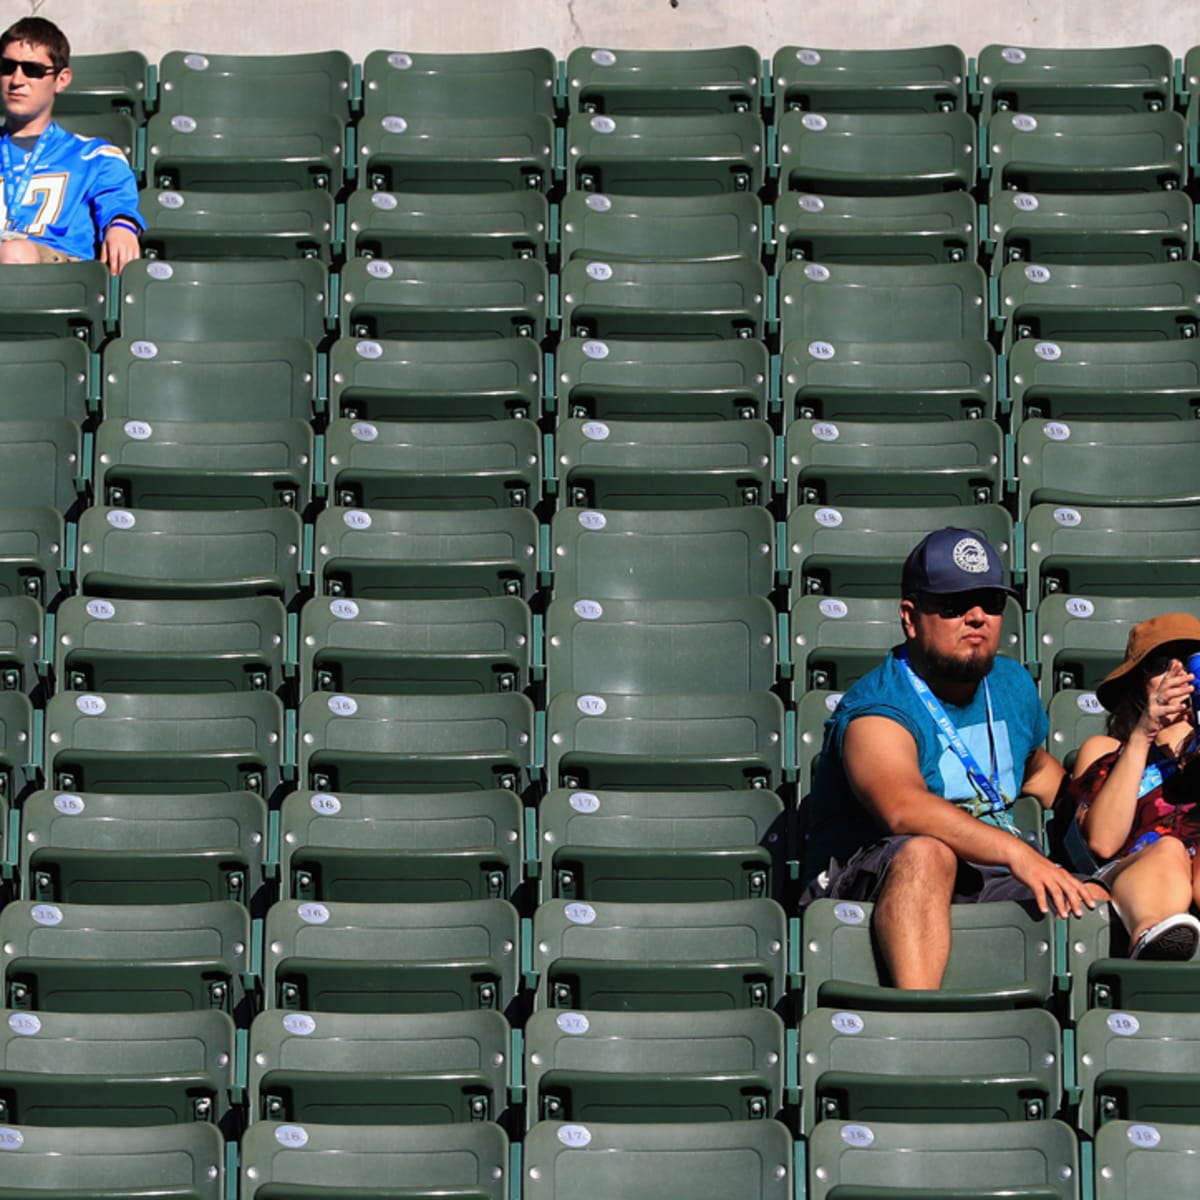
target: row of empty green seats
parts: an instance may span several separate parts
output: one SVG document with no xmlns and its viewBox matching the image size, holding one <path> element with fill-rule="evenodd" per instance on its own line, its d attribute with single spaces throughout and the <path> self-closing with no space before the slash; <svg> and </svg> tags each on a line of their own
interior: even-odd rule
<svg viewBox="0 0 1200 1200">
<path fill-rule="evenodd" d="M 887 1122 L 829 1122 L 804 1145 L 808 1155 L 795 1160 L 788 1130 L 773 1122 L 648 1126 L 604 1122 L 570 1123 L 546 1121 L 532 1129 L 512 1162 L 510 1141 L 496 1124 L 445 1128 L 348 1127 L 264 1122 L 245 1134 L 239 1182 L 242 1200 L 299 1190 L 329 1196 L 349 1187 L 362 1196 L 392 1195 L 391 1179 L 404 1177 L 407 1195 L 424 1198 L 459 1191 L 490 1200 L 578 1200 L 578 1196 L 638 1191 L 657 1195 L 668 1177 L 702 1200 L 715 1200 L 732 1192 L 757 1200 L 896 1194 L 897 1185 L 915 1195 L 945 1190 L 972 1197 L 991 1188 L 1063 1200 L 1094 1193 L 1101 1200 L 1116 1200 L 1187 1185 L 1198 1140 L 1194 1127 L 1113 1122 L 1096 1140 L 1094 1174 L 1090 1157 L 1081 1168 L 1080 1148 L 1070 1129 L 1062 1123 L 985 1127 L 968 1124 L 924 1126 Z M 184 1200 L 228 1200 L 238 1171 L 224 1168 L 220 1138 L 201 1126 L 129 1131 L 5 1128 L 5 1165 L 33 1196 L 103 1183 L 106 1194 L 124 1200 L 164 1181 Z"/>
</svg>

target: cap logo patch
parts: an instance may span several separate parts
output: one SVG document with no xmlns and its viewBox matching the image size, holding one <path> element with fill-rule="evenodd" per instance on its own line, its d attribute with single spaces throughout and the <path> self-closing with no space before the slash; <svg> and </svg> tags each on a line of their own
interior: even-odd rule
<svg viewBox="0 0 1200 1200">
<path fill-rule="evenodd" d="M 952 553 L 953 563 L 962 571 L 971 574 L 984 574 L 990 569 L 986 551 L 982 544 L 975 538 L 963 538 L 954 547 Z"/>
</svg>

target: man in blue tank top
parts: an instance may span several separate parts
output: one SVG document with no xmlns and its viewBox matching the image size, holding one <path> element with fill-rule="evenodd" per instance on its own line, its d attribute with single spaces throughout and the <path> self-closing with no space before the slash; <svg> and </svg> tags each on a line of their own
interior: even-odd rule
<svg viewBox="0 0 1200 1200">
<path fill-rule="evenodd" d="M 57 26 L 47 20 L 30 17 L 17 22 L 0 35 L 0 94 L 6 119 L 0 140 L 0 263 L 43 263 L 99 258 L 114 275 L 140 254 L 139 236 L 145 225 L 139 213 L 136 180 L 121 150 L 101 139 L 76 136 L 52 121 L 55 98 L 70 84 L 69 43 Z"/>
<path fill-rule="evenodd" d="M 1023 837 L 1011 814 L 1019 794 L 1033 794 L 1048 808 L 1053 802 L 1064 772 L 1043 746 L 1048 724 L 1034 684 L 1022 665 L 998 656 L 1003 610 L 1011 590 L 995 548 L 967 529 L 945 528 L 924 537 L 903 565 L 900 618 L 905 640 L 883 663 L 850 687 L 828 723 L 811 802 L 806 860 L 815 870 L 830 864 L 818 879 L 814 894 L 875 902 L 874 927 L 878 944 L 896 987 L 938 989 L 950 953 L 950 904 L 1005 899 L 1032 900 L 1043 911 L 1078 915 L 1106 893 L 1053 863 Z"/>
</svg>

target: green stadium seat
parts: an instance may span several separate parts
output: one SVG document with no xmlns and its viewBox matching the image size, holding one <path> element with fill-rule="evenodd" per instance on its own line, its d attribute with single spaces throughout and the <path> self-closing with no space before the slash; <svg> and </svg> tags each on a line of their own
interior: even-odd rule
<svg viewBox="0 0 1200 1200">
<path fill-rule="evenodd" d="M 575 507 L 594 506 L 605 510 L 734 507 L 769 503 L 775 434 L 764 420 L 678 422 L 674 421 L 609 421 L 569 419 L 560 422 L 555 433 L 555 466 L 564 503 Z"/>
<path fill-rule="evenodd" d="M 550 697 L 560 692 L 635 694 L 662 692 L 749 691 L 770 689 L 776 681 L 776 611 L 764 596 L 727 597 L 719 599 L 621 600 L 560 597 L 549 604 L 545 620 L 547 688 Z"/>
<path fill-rule="evenodd" d="M 1112 1121 L 1097 1131 L 1094 1146 L 1096 1200 L 1133 1200 L 1139 1196 L 1165 1195 L 1188 1187 L 1194 1175 L 1195 1157 L 1200 1148 L 1200 1139 L 1194 1126 L 1167 1123 L 1153 1124 Z"/>
<path fill-rule="evenodd" d="M 0 1157 L 0 1186 L 31 1199 L 102 1194 L 114 1200 L 136 1200 L 150 1191 L 183 1200 L 221 1200 L 225 1195 L 225 1143 L 219 1131 L 204 1122 L 122 1130 L 100 1127 L 51 1128 L 34 1126 L 6 1127 L 3 1134 L 12 1152 Z"/>
<path fill-rule="evenodd" d="M 70 63 L 72 75 L 70 88 L 55 99 L 55 113 L 63 115 L 83 113 L 101 114 L 112 111 L 127 113 L 140 124 L 146 119 L 148 63 L 144 53 L 132 49 L 106 53 L 72 54 Z"/>
<path fill-rule="evenodd" d="M 343 419 L 332 420 L 325 433 L 325 474 L 332 502 L 342 506 L 385 510 L 534 508 L 540 498 L 541 433 L 533 420 L 378 422 Z"/>
<path fill-rule="evenodd" d="M 86 345 L 76 338 L 0 340 L 0 421 L 63 417 L 81 425 L 88 420 L 90 409 L 89 353 Z"/>
<path fill-rule="evenodd" d="M 48 701 L 46 712 L 46 782 L 59 790 L 150 794 L 251 791 L 269 800 L 281 782 L 284 715 L 282 703 L 269 693 L 175 693 L 165 697 L 152 694 L 59 692 Z"/>
<path fill-rule="evenodd" d="M 7 264 L 0 266 L 0 340 L 78 338 L 94 351 L 104 338 L 109 276 L 105 267 L 96 261 L 46 264 Z"/>
<path fill-rule="evenodd" d="M 789 615 L 791 660 L 795 663 L 796 690 L 834 690 L 843 691 L 882 661 L 888 650 L 902 639 L 899 621 L 899 581 L 892 597 L 831 596 L 805 595 L 797 597 Z M 1005 611 L 1000 652 L 1021 660 L 1024 645 L 1023 616 L 1020 604 L 1013 597 Z"/>
<path fill-rule="evenodd" d="M 341 336 L 397 340 L 529 337 L 539 342 L 545 334 L 548 316 L 549 281 L 545 265 L 533 260 L 398 260 L 351 258 L 341 273 Z"/>
<path fill-rule="evenodd" d="M 615 50 L 585 46 L 572 48 L 566 63 L 568 102 L 571 112 L 629 115 L 669 115 L 759 111 L 763 62 L 755 49 L 746 45 L 714 48 L 696 48 L 661 50 L 625 49 Z"/>
<path fill-rule="evenodd" d="M 916 505 L 921 506 L 999 503 L 1003 495 L 1004 435 L 996 422 L 982 419 L 965 421 L 914 422 L 898 421 L 876 422 L 795 420 L 786 428 L 785 467 L 790 504 L 850 506 Z"/>
<path fill-rule="evenodd" d="M 526 602 L 514 596 L 490 596 L 478 598 L 414 600 L 358 600 L 318 597 L 304 604 L 300 622 L 300 692 L 397 693 L 486 693 L 523 691 L 529 686 L 533 659 L 532 618 Z"/>
<path fill-rule="evenodd" d="M 1076 1031 L 1076 1075 L 1080 1090 L 1079 1123 L 1082 1130 L 1094 1136 L 1101 1127 L 1112 1121 L 1143 1121 L 1193 1125 L 1200 1123 L 1200 1039 L 1195 1013 L 1091 1009 L 1081 1014 Z"/>
<path fill-rule="evenodd" d="M 370 188 L 402 192 L 459 192 L 548 190 L 553 181 L 556 62 L 549 50 L 539 49 L 471 54 L 436 54 L 373 50 L 363 62 L 363 116 L 358 132 L 360 168 Z"/>
<path fill-rule="evenodd" d="M 508 1106 L 510 1029 L 503 1016 L 486 1009 L 460 1013 L 280 1013 L 277 1009 L 258 1014 L 251 1025 L 248 1092 L 252 1121 L 293 1121 L 351 1126 L 398 1124 L 417 1126 L 500 1120 Z"/>
<path fill-rule="evenodd" d="M 1122 663 L 1129 629 L 1134 624 L 1160 614 L 1184 611 L 1200 617 L 1200 600 L 1194 597 L 1086 596 L 1051 594 L 1040 601 L 1033 616 L 1036 636 L 1030 644 L 1041 664 L 1041 686 L 1044 701 L 1060 689 L 1094 689 L 1107 674 Z"/>
<path fill-rule="evenodd" d="M 787 847 L 784 806 L 776 794 L 765 789 L 733 791 L 580 791 L 558 788 L 549 791 L 538 806 L 541 899 L 591 900 L 645 903 L 780 898 L 784 884 L 784 857 Z"/>
<path fill-rule="evenodd" d="M 627 695 L 560 692 L 549 701 L 546 718 L 549 744 L 547 769 L 550 787 L 676 790 L 693 786 L 735 790 L 779 787 L 783 773 L 783 707 L 775 695 L 766 691 L 749 692 L 657 693 Z"/>
<path fill-rule="evenodd" d="M 234 1133 L 232 1095 L 236 1079 L 235 1030 L 229 1015 L 222 1011 L 144 1012 L 135 1020 L 127 1013 L 32 1012 L 5 1010 L 0 1028 L 0 1106 L 5 1124 L 25 1126 L 121 1128 L 210 1123 L 227 1135 Z"/>
<path fill-rule="evenodd" d="M 296 54 L 233 55 L 229 54 L 204 54 L 179 50 L 166 53 L 159 66 L 159 111 L 170 114 L 188 113 L 194 116 L 248 113 L 279 116 L 333 112 L 347 120 L 350 115 L 352 65 L 348 54 L 335 50 Z"/>
<path fill-rule="evenodd" d="M 455 902 L 429 903 L 280 902 L 272 906 L 266 918 L 264 991 L 267 1007 L 328 1013 L 403 1013 L 464 1012 L 476 1009 L 507 1010 L 516 996 L 519 967 L 517 910 L 504 900 L 486 899 Z"/>
<path fill-rule="evenodd" d="M 407 1125 L 427 1126 L 500 1120 L 505 1113 L 510 1075 L 510 1029 L 502 1014 L 489 1010 L 417 1013 L 308 1013 L 272 1010 L 258 1014 L 250 1028 L 248 1097 L 252 1119 L 352 1126 Z"/>
<path fill-rule="evenodd" d="M 445 341 L 386 341 L 338 339 L 329 351 L 330 401 L 331 416 L 356 420 L 400 420 L 471 421 L 537 417 L 540 408 L 542 361 L 540 347 L 530 338 L 515 337 L 502 339 L 476 339 Z"/>
<path fill-rule="evenodd" d="M 1047 703 L 1049 722 L 1048 744 L 1051 753 L 1068 767 L 1073 763 L 1076 752 L 1085 740 L 1092 735 L 1105 733 L 1107 714 L 1093 691 L 1061 688 L 1054 691 Z"/>
<path fill-rule="evenodd" d="M 316 343 L 324 337 L 330 286 L 326 265 L 316 260 L 248 260 L 177 262 L 144 259 L 128 265 L 121 275 L 120 323 L 122 336 L 137 341 L 235 341 L 301 338 Z"/>
<path fill-rule="evenodd" d="M 509 508 L 493 510 L 397 512 L 353 509 L 326 509 L 315 521 L 316 594 L 359 599 L 439 599 L 502 596 L 531 597 L 536 587 L 537 552 L 539 536 L 537 519 L 530 510 Z"/>
<path fill-rule="evenodd" d="M 902 195 L 972 189 L 977 173 L 977 131 L 974 119 L 964 111 L 923 113 L 803 112 L 785 111 L 777 120 L 780 189 L 832 195 Z"/>
<path fill-rule="evenodd" d="M 502 788 L 522 794 L 527 787 L 533 760 L 534 709 L 524 695 L 347 695 L 339 693 L 314 693 L 301 702 L 298 710 L 300 783 L 319 791 L 374 792 L 472 791 Z"/>
<path fill-rule="evenodd" d="M 444 114 L 461 118 L 484 114 L 505 114 L 536 113 L 548 117 L 554 116 L 557 63 L 552 53 L 543 48 L 486 53 L 413 53 L 375 49 L 363 61 L 363 90 L 364 110 L 367 114 L 391 112 Z"/>
<path fill-rule="evenodd" d="M 559 595 L 606 599 L 697 599 L 765 594 L 773 587 L 774 522 L 764 507 L 752 506 L 733 509 L 678 510 L 616 510 L 562 509 L 553 516 L 550 530 L 555 593 Z"/>
<path fill-rule="evenodd" d="M 605 262 L 574 260 L 565 264 L 560 275 L 563 331 L 575 337 L 610 340 L 670 337 L 685 339 L 722 338 L 754 338 L 762 336 L 766 315 L 767 277 L 759 263 L 742 259 L 697 261 L 651 260 Z"/>
<path fill-rule="evenodd" d="M 1025 192 L 1149 192 L 1182 188 L 1188 179 L 1187 134 L 1183 116 L 1170 111 L 1090 114 L 1020 113 L 994 115 L 987 127 L 987 163 L 993 189 L 1015 189 Z"/>
<path fill-rule="evenodd" d="M 16 509 L 29 505 L 52 508 L 71 518 L 83 502 L 87 465 L 84 460 L 81 428 L 73 421 L 58 416 L 0 422 L 0 508 Z"/>
<path fill-rule="evenodd" d="M 13 804 L 20 800 L 27 788 L 36 778 L 36 765 L 40 760 L 39 750 L 35 743 L 34 710 L 28 697 L 21 692 L 6 690 L 0 692 L 0 799 Z"/>
<path fill-rule="evenodd" d="M 1029 338 L 1015 341 L 1007 357 L 1008 385 L 1013 428 L 1028 419 L 1063 420 L 1191 420 L 1200 415 L 1200 343 L 1190 338 L 1151 342 L 1052 342 Z"/>
<path fill-rule="evenodd" d="M 567 119 L 566 136 L 567 189 L 626 196 L 695 196 L 729 192 L 758 193 L 764 182 L 766 163 L 766 130 L 759 114 L 748 112 L 709 114 L 636 116 L 576 113 Z"/>
<path fill-rule="evenodd" d="M 216 1009 L 238 1017 L 250 982 L 250 918 L 245 906 L 231 901 L 183 904 L 115 905 L 64 904 L 12 901 L 0 913 L 6 1007 L 39 1012 L 118 1012 L 126 1015 L 172 1011 Z"/>
<path fill-rule="evenodd" d="M 1053 265 L 1010 263 L 1001 270 L 993 319 L 1003 331 L 1003 349 L 1007 352 L 1019 339 L 1032 338 L 1051 341 L 1118 342 L 1169 340 L 1196 336 L 1200 328 L 1200 262 L 1185 262 L 1136 265 Z"/>
<path fill-rule="evenodd" d="M 543 193 L 527 190 L 498 195 L 493 193 L 404 193 L 355 191 L 347 200 L 345 216 L 349 255 L 386 259 L 464 258 L 473 259 L 544 259 L 551 234 L 550 210 Z"/>
<path fill-rule="evenodd" d="M 278 506 L 304 513 L 312 503 L 314 472 L 314 435 L 307 421 L 286 418 L 267 421 L 243 421 L 235 424 L 213 421 L 105 420 L 95 433 L 95 488 L 97 499 L 110 507 L 167 510 L 265 509 Z"/>
<path fill-rule="evenodd" d="M 521 884 L 523 815 L 519 798 L 511 791 L 495 788 L 457 793 L 443 792 L 396 794 L 293 792 L 284 800 L 280 818 L 281 889 L 284 899 L 365 902 L 439 902 L 512 897 Z"/>
<path fill-rule="evenodd" d="M 721 902 L 632 904 L 614 902 L 548 901 L 537 908 L 533 920 L 533 966 L 537 982 L 537 1009 L 615 1012 L 687 1012 L 744 1009 L 778 1009 L 786 992 L 785 915 L 779 904 L 765 898 Z"/>
<path fill-rule="evenodd" d="M 922 536 L 930 530 L 946 526 L 966 527 L 983 536 L 998 550 L 1006 567 L 1011 570 L 1017 558 L 1011 516 L 997 504 L 965 506 L 917 507 L 859 507 L 842 509 L 834 507 L 801 505 L 789 513 L 786 529 L 786 561 L 791 578 L 793 604 L 801 595 L 896 597 L 903 561 Z"/>
<path fill-rule="evenodd" d="M 272 595 L 290 604 L 300 587 L 302 528 L 297 512 L 284 508 L 174 512 L 158 510 L 92 507 L 80 515 L 78 576 L 81 593 L 98 597 L 204 599 Z"/>
<path fill-rule="evenodd" d="M 967 192 L 953 191 L 911 195 L 854 196 L 822 195 L 792 191 L 782 194 L 774 207 L 775 239 L 779 252 L 789 260 L 886 265 L 911 265 L 971 261 L 977 257 L 979 242 L 979 220 L 975 202 Z"/>
<path fill-rule="evenodd" d="M 810 816 L 810 793 L 823 744 L 824 724 L 836 709 L 844 692 L 835 690 L 813 689 L 801 691 L 798 686 L 795 704 L 797 715 L 797 765 L 799 784 L 801 826 L 806 826 Z M 827 857 L 824 861 L 810 861 L 802 872 L 802 877 L 807 880 L 829 865 Z M 883 656 L 876 654 L 872 664 L 876 666 Z"/>
<path fill-rule="evenodd" d="M 842 342 L 913 342 L 984 338 L 987 332 L 986 277 L 974 262 L 914 266 L 889 266 L 790 262 L 783 266 L 779 278 L 782 344 L 798 339 L 805 343 L 826 342 L 836 348 Z M 828 348 L 821 346 L 818 352 L 828 358 Z"/>
<path fill-rule="evenodd" d="M 110 419 L 221 421 L 312 419 L 317 399 L 317 365 L 314 345 L 298 338 L 261 341 L 163 341 L 116 339 L 106 344 L 103 353 L 104 414 Z"/>
<path fill-rule="evenodd" d="M 335 228 L 334 199 L 329 193 L 316 190 L 284 192 L 256 192 L 174 191 L 149 188 L 141 193 L 140 209 L 148 227 L 142 236 L 142 250 L 148 257 L 166 259 L 291 258 L 318 258 L 327 263 L 331 260 Z"/>
<path fill-rule="evenodd" d="M 1063 263 L 1120 263 L 1173 262 L 1191 258 L 1194 247 L 1193 217 L 1189 197 L 1178 190 L 1057 194 L 1002 190 L 994 191 L 987 205 L 988 226 L 983 235 L 993 248 L 992 271 L 996 274 L 1005 263 L 1023 261 L 1053 265 Z"/>
<path fill-rule="evenodd" d="M 898 1200 L 920 1197 L 953 1197 L 957 1200 L 986 1200 L 997 1195 L 1016 1200 L 1078 1200 L 1080 1193 L 1079 1149 L 1073 1128 L 1060 1121 L 925 1124 L 827 1121 L 816 1127 L 808 1142 L 808 1200 L 864 1200 L 887 1197 Z"/>
<path fill-rule="evenodd" d="M 565 417 L 605 420 L 733 420 L 763 418 L 767 415 L 770 375 L 766 345 L 758 339 L 602 341 L 564 337 L 557 348 L 555 382 L 558 412 Z"/>
<path fill-rule="evenodd" d="M 202 600 L 120 599 L 115 601 L 77 596 L 66 598 L 55 612 L 54 673 L 59 690 L 115 692 L 185 692 L 278 691 L 284 686 L 284 662 L 286 655 L 286 615 L 281 601 L 271 596 Z"/>
<path fill-rule="evenodd" d="M 38 683 L 46 657 L 43 641 L 44 610 L 36 600 L 26 595 L 0 596 L 0 690 L 12 690 L 31 694 Z"/>
<path fill-rule="evenodd" d="M 66 567 L 66 537 L 64 516 L 52 508 L 0 508 L 0 597 L 29 596 L 46 605 L 56 598 L 59 590 L 59 577 Z"/>
<path fill-rule="evenodd" d="M 744 258 L 758 262 L 763 246 L 764 220 L 762 204 L 755 195 L 742 192 L 687 196 L 629 196 L 577 191 L 566 193 L 560 208 L 562 260 L 618 261 L 644 259 L 702 260 L 724 258 Z"/>
<path fill-rule="evenodd" d="M 346 121 L 330 112 L 283 115 L 165 113 L 152 115 L 146 127 L 146 178 L 152 187 L 173 191 L 262 193 L 275 191 L 287 193 L 317 189 L 337 195 L 344 185 L 347 171 L 343 145 L 346 135 Z"/>
<path fill-rule="evenodd" d="M 1052 918 L 1012 901 L 954 906 L 951 911 L 951 952 L 941 990 L 902 990 L 888 984 L 874 950 L 871 923 L 873 904 L 819 899 L 808 905 L 803 915 L 802 968 L 804 975 L 803 1011 L 807 1012 L 821 1007 L 900 1012 L 938 1011 L 955 1012 L 1042 1007 L 1051 996 L 1054 980 Z"/>
<path fill-rule="evenodd" d="M 502 1128 L 493 1121 L 439 1126 L 300 1125 L 261 1121 L 248 1128 L 242 1141 L 240 1194 L 244 1200 L 258 1200 L 303 1194 L 317 1200 L 337 1200 L 349 1192 L 366 1200 L 437 1200 L 451 1196 L 471 1200 L 505 1200 L 509 1195 L 509 1142 Z"/>
<path fill-rule="evenodd" d="M 675 1013 L 602 1011 L 576 1012 L 550 1009 L 533 1013 L 526 1024 L 527 1121 L 624 1122 L 643 1124 L 763 1121 L 780 1119 L 783 1106 L 785 1035 L 783 1023 L 774 1013 L 761 1010 L 689 1012 L 683 1020 Z"/>
<path fill-rule="evenodd" d="M 634 1196 L 649 1198 L 684 1193 L 696 1200 L 713 1200 L 734 1195 L 750 1200 L 788 1200 L 794 1193 L 792 1137 L 784 1124 L 771 1120 L 738 1121 L 650 1124 L 537 1122 L 529 1131 L 524 1142 L 524 1200 L 579 1200 L 586 1196 Z"/>
<path fill-rule="evenodd" d="M 967 60 L 960 47 L 945 44 L 895 49 L 819 49 L 789 45 L 781 47 L 774 56 L 773 68 L 776 102 L 785 108 L 827 112 L 857 111 L 918 112 L 965 110 L 967 106 Z"/>
<path fill-rule="evenodd" d="M 991 1122 L 1044 1120 L 1057 1114 L 1062 1100 L 1063 1070 L 1060 1027 L 1051 1013 L 1038 1009 L 991 1012 L 858 1011 L 823 1007 L 807 1011 L 800 1023 L 799 1055 L 805 1071 L 801 1128 L 810 1135 L 821 1121 Z"/>
<path fill-rule="evenodd" d="M 855 342 L 791 341 L 783 347 L 781 375 L 785 419 L 908 421 L 995 419 L 997 408 L 996 354 L 982 337 L 950 341 L 916 342 Z"/>
<path fill-rule="evenodd" d="M 540 113 L 501 114 L 490 107 L 498 98 L 490 97 L 478 114 L 430 113 L 394 110 L 377 115 L 373 110 L 379 102 L 368 92 L 366 100 L 367 110 L 357 128 L 359 160 L 357 172 L 365 187 L 400 194 L 418 193 L 453 194 L 468 192 L 489 194 L 551 190 L 555 177 L 556 130 L 551 117 Z"/>
<path fill-rule="evenodd" d="M 21 875 L 26 900 L 55 903 L 159 905 L 231 899 L 256 910 L 264 880 L 267 816 L 263 797 L 249 792 L 225 792 L 199 795 L 66 793 L 42 790 L 29 795 L 22 810 Z"/>
<path fill-rule="evenodd" d="M 1098 596 L 1194 597 L 1200 587 L 1200 536 L 1194 507 L 1114 507 L 1036 504 L 1025 518 L 1025 558 L 1031 607 L 1047 595 L 1056 593 Z"/>
<path fill-rule="evenodd" d="M 1087 504 L 1165 506 L 1200 504 L 1200 483 L 1195 479 L 1200 452 L 1200 422 L 1128 421 L 1072 421 L 1024 421 L 1015 435 L 1019 511 L 1026 512 L 1033 505 Z"/>
<path fill-rule="evenodd" d="M 1156 962 L 1129 959 L 1127 931 L 1110 903 L 1102 903 L 1093 910 L 1086 910 L 1081 918 L 1072 917 L 1068 920 L 1066 965 L 1070 976 L 1069 1007 L 1068 1019 L 1077 1023 L 1089 1009 L 1171 1014 L 1200 1013 L 1200 962 Z M 1186 1061 L 1187 1047 L 1179 1043 L 1173 1052 L 1177 1064 Z M 1165 1091 L 1159 1097 L 1166 1103 Z"/>
<path fill-rule="evenodd" d="M 1156 112 L 1173 107 L 1174 60 L 1165 45 L 1151 45 L 1096 48 L 1054 48 L 990 45 L 984 47 L 978 56 L 977 73 L 983 115 L 1010 109 L 1037 113 Z"/>
</svg>

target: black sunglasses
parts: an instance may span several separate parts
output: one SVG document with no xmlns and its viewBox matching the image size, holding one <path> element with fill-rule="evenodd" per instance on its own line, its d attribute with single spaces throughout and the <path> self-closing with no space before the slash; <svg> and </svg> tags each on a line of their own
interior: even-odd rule
<svg viewBox="0 0 1200 1200">
<path fill-rule="evenodd" d="M 1173 646 L 1165 647 L 1159 649 L 1141 661 L 1141 669 L 1144 675 L 1151 678 L 1165 673 L 1170 669 L 1172 661 L 1177 659 L 1186 665 L 1186 660 L 1197 648 L 1195 643 L 1182 643 Z"/>
<path fill-rule="evenodd" d="M 982 589 L 977 591 L 939 595 L 922 593 L 920 600 L 925 607 L 945 619 L 960 618 L 975 607 L 980 607 L 987 616 L 1002 616 L 1006 606 L 1007 597 L 1004 592 L 994 589 Z"/>
<path fill-rule="evenodd" d="M 34 61 L 18 60 L 5 56 L 0 58 L 0 75 L 7 77 L 13 75 L 19 67 L 27 78 L 31 80 L 41 80 L 49 74 L 58 74 L 58 69 L 50 65 Z"/>
</svg>

